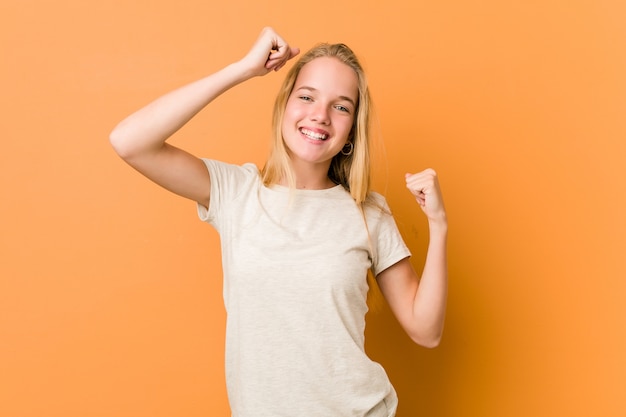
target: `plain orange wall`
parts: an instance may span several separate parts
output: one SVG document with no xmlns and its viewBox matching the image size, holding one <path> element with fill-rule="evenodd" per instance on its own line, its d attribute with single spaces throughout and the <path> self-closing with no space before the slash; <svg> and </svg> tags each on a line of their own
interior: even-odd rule
<svg viewBox="0 0 626 417">
<path fill-rule="evenodd" d="M 245 53 L 263 25 L 273 25 L 293 44 L 307 48 L 319 41 L 342 41 L 354 47 L 367 67 L 378 112 L 379 152 L 376 187 L 387 195 L 419 268 L 424 256 L 426 223 L 403 187 L 403 173 L 431 166 L 439 171 L 450 219 L 450 291 L 447 327 L 441 347 L 430 351 L 411 344 L 386 309 L 369 317 L 368 351 L 387 368 L 400 396 L 399 417 L 602 416 L 626 416 L 626 263 L 624 255 L 626 228 L 626 4 L 622 1 L 390 1 L 322 0 L 312 3 L 277 0 L 273 2 L 150 1 L 4 0 L 0 6 L 2 138 L 0 188 L 0 417 L 93 417 L 228 416 L 223 374 L 224 319 L 217 233 L 196 219 L 194 205 L 153 186 L 118 159 L 108 143 L 108 133 L 125 115 L 166 91 L 215 70 Z M 264 163 L 271 105 L 281 73 L 241 85 L 221 98 L 178 134 L 173 141 L 199 155 L 231 161 Z"/>
</svg>

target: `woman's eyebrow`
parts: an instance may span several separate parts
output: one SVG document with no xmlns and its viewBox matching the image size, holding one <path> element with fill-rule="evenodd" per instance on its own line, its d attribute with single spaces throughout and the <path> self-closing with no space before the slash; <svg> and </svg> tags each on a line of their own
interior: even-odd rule
<svg viewBox="0 0 626 417">
<path fill-rule="evenodd" d="M 296 91 L 303 90 L 307 90 L 311 92 L 318 92 L 318 89 L 308 86 L 304 85 L 306 86 L 301 86 L 296 89 Z M 347 96 L 342 95 L 337 97 L 341 100 L 347 101 L 352 104 L 352 106 L 356 107 L 356 105 L 353 99 Z"/>
</svg>

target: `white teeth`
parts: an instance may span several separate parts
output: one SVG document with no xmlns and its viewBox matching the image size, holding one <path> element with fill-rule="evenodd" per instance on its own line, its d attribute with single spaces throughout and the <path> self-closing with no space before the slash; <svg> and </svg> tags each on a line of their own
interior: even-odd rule
<svg viewBox="0 0 626 417">
<path fill-rule="evenodd" d="M 307 129 L 301 129 L 301 133 L 302 133 L 310 138 L 317 140 L 325 140 L 327 137 L 327 135 L 314 132 Z"/>
</svg>

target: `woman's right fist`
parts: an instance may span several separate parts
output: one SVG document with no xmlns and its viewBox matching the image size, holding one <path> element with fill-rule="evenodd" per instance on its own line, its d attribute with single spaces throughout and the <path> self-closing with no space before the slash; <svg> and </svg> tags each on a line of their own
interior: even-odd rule
<svg viewBox="0 0 626 417">
<path fill-rule="evenodd" d="M 249 70 L 255 76 L 261 76 L 273 71 L 277 71 L 284 66 L 287 61 L 295 56 L 300 52 L 299 48 L 290 47 L 271 27 L 265 27 L 261 32 L 255 43 L 248 53 L 241 61 Z"/>
</svg>

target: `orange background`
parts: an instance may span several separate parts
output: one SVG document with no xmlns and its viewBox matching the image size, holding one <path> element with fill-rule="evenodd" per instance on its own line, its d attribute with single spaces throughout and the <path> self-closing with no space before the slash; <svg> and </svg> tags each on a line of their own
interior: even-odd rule
<svg viewBox="0 0 626 417">
<path fill-rule="evenodd" d="M 626 4 L 622 1 L 390 1 L 322 0 L 312 3 L 277 0 L 273 2 L 148 1 L 4 0 L 0 8 L 2 145 L 0 183 L 0 417 L 228 416 L 223 373 L 224 315 L 217 233 L 196 219 L 194 204 L 159 189 L 126 166 L 108 144 L 108 132 L 126 115 L 166 91 L 211 72 L 245 54 L 263 25 L 272 25 L 292 43 L 306 49 L 319 41 L 342 41 L 356 49 L 368 71 L 378 112 L 379 152 L 375 183 L 388 197 L 419 268 L 426 244 L 426 223 L 403 187 L 403 173 L 431 166 L 439 171 L 450 219 L 450 293 L 446 332 L 440 348 L 427 350 L 411 344 L 386 309 L 368 317 L 368 351 L 385 366 L 400 396 L 399 416 L 626 416 L 626 263 L 624 255 L 626 228 Z M 282 74 L 273 75 L 241 85 L 216 101 L 172 140 L 193 153 L 237 163 L 264 161 L 268 143 L 271 104 Z"/>
</svg>

